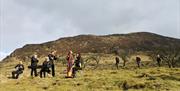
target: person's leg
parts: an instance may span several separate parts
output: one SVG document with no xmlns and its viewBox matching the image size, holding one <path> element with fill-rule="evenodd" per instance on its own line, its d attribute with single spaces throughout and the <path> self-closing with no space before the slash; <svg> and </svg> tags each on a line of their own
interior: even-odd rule
<svg viewBox="0 0 180 91">
<path fill-rule="evenodd" d="M 33 76 L 33 70 L 35 69 L 31 68 L 31 76 Z"/>
<path fill-rule="evenodd" d="M 67 76 L 70 76 L 71 68 L 70 64 L 68 64 L 67 67 Z"/>
<path fill-rule="evenodd" d="M 17 71 L 13 71 L 12 74 L 12 78 L 15 78 L 15 72 Z"/>
<path fill-rule="evenodd" d="M 45 79 L 46 75 L 46 71 L 43 71 L 44 77 Z"/>
<path fill-rule="evenodd" d="M 115 65 L 117 69 L 117 64 L 115 64 Z"/>
<path fill-rule="evenodd" d="M 40 78 L 42 78 L 42 68 L 40 71 Z"/>
<path fill-rule="evenodd" d="M 76 73 L 75 70 L 76 72 L 75 68 L 72 68 L 72 75 L 74 78 Z"/>
<path fill-rule="evenodd" d="M 39 76 L 37 74 L 37 69 L 35 67 L 34 71 L 35 77 Z"/>
<path fill-rule="evenodd" d="M 116 66 L 118 70 L 119 68 L 119 66 L 117 62 Z"/>
<path fill-rule="evenodd" d="M 160 68 L 161 64 L 160 66 L 160 61 L 158 61 L 158 65 Z"/>
<path fill-rule="evenodd" d="M 15 78 L 18 79 L 19 75 L 23 73 L 23 71 L 17 71 L 16 74 Z"/>
<path fill-rule="evenodd" d="M 54 63 L 51 67 L 52 71 L 52 75 L 54 78 L 55 74 L 55 66 Z"/>
<path fill-rule="evenodd" d="M 138 60 L 137 63 L 138 68 L 140 68 L 140 62 Z"/>
<path fill-rule="evenodd" d="M 15 77 L 17 80 L 19 76 L 19 73 L 17 73 Z"/>
</svg>

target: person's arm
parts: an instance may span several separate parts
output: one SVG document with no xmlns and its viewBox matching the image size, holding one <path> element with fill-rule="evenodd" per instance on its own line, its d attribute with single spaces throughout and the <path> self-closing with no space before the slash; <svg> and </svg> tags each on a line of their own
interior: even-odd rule
<svg viewBox="0 0 180 91">
<path fill-rule="evenodd" d="M 24 65 L 22 65 L 22 70 L 24 70 Z"/>
<path fill-rule="evenodd" d="M 31 65 L 33 62 L 33 58 L 31 58 Z"/>
<path fill-rule="evenodd" d="M 37 60 L 36 58 L 37 64 L 39 62 L 38 58 Z"/>
<path fill-rule="evenodd" d="M 67 62 L 69 60 L 69 56 L 67 56 L 66 58 Z"/>
<path fill-rule="evenodd" d="M 81 62 L 80 61 L 79 63 L 80 69 L 82 66 Z"/>
<path fill-rule="evenodd" d="M 57 60 L 57 58 L 54 54 L 54 60 Z"/>
<path fill-rule="evenodd" d="M 49 62 L 47 62 L 48 69 L 49 68 L 51 67 L 51 63 Z"/>
<path fill-rule="evenodd" d="M 15 70 L 19 65 L 19 64 L 15 66 Z"/>
</svg>

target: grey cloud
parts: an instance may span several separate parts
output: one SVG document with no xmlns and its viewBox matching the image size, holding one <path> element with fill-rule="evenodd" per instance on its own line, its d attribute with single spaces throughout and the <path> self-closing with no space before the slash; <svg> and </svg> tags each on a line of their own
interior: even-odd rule
<svg viewBox="0 0 180 91">
<path fill-rule="evenodd" d="M 123 33 L 143 31 L 152 32 L 172 37 L 180 38 L 180 26 L 179 28 L 180 22 L 180 0 L 0 0 L 3 5 L 1 11 L 4 13 L 0 16 L 3 16 L 3 22 L 1 30 L 2 37 L 1 40 L 2 42 L 0 51 L 6 51 L 8 52 L 13 50 L 18 47 L 20 47 L 27 43 L 39 43 L 51 40 L 58 39 L 59 37 L 76 35 L 81 34 L 102 34 Z"/>
</svg>

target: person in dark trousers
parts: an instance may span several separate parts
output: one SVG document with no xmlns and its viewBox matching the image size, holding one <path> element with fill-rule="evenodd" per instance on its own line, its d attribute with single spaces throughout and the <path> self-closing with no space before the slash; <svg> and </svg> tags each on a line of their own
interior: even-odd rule
<svg viewBox="0 0 180 91">
<path fill-rule="evenodd" d="M 50 62 L 52 74 L 53 78 L 55 75 L 55 67 L 54 60 L 58 59 L 57 58 L 55 55 L 56 51 L 51 52 L 48 56 L 50 61 Z"/>
<path fill-rule="evenodd" d="M 44 63 L 43 61 L 42 67 L 40 71 L 40 75 L 41 79 L 43 76 L 42 76 L 43 74 L 45 79 L 46 76 L 46 72 L 49 73 L 50 73 L 50 70 L 49 69 L 51 66 L 49 62 L 49 58 L 47 57 L 46 56 Z"/>
<path fill-rule="evenodd" d="M 33 72 L 35 77 L 38 75 L 37 72 L 37 63 L 40 61 L 37 59 L 37 55 L 34 55 L 31 59 L 31 75 L 33 78 Z"/>
<path fill-rule="evenodd" d="M 116 63 L 115 64 L 117 68 L 118 69 L 119 69 L 119 65 L 120 61 L 119 57 L 116 57 L 115 59 Z"/>
<path fill-rule="evenodd" d="M 159 54 L 157 56 L 157 63 L 160 68 L 161 65 L 161 58 Z"/>
<path fill-rule="evenodd" d="M 19 64 L 16 65 L 15 68 L 16 69 L 18 70 L 12 72 L 12 78 L 14 79 L 18 79 L 19 75 L 23 73 L 24 68 L 24 64 L 23 66 L 22 61 L 20 61 Z"/>
<path fill-rule="evenodd" d="M 72 75 L 75 79 L 76 75 L 76 72 L 81 69 L 81 55 L 82 54 L 78 53 L 76 59 L 74 63 L 74 66 L 72 70 Z"/>
<path fill-rule="evenodd" d="M 140 68 L 141 60 L 141 58 L 140 57 L 136 57 L 136 61 L 138 68 Z"/>
</svg>

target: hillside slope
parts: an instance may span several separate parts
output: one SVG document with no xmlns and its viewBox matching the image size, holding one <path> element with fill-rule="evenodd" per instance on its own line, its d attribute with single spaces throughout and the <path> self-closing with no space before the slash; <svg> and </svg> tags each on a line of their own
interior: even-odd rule
<svg viewBox="0 0 180 91">
<path fill-rule="evenodd" d="M 57 51 L 57 54 L 62 55 L 66 55 L 68 51 L 69 50 L 73 50 L 74 52 L 89 53 L 114 53 L 114 50 L 130 50 L 136 52 L 136 51 L 140 51 L 144 52 L 161 47 L 162 48 L 167 49 L 171 46 L 175 46 L 180 49 L 180 39 L 178 39 L 166 37 L 152 33 L 144 32 L 137 32 L 139 33 L 120 34 L 116 34 L 100 36 L 92 35 L 81 35 L 73 37 L 71 37 L 61 38 L 57 40 L 44 43 L 40 44 L 28 44 L 21 48 L 17 49 L 7 57 L 4 60 L 4 61 L 9 59 L 10 58 L 15 57 L 19 59 L 25 59 L 30 56 L 31 56 L 35 53 L 41 56 L 47 55 L 50 51 L 55 50 Z"/>
</svg>

